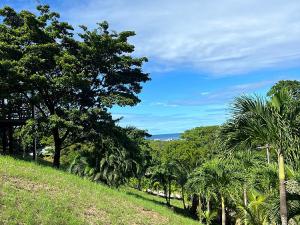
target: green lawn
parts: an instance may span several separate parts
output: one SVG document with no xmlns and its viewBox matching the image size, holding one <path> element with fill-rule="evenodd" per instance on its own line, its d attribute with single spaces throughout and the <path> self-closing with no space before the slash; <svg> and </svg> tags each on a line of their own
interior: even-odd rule
<svg viewBox="0 0 300 225">
<path fill-rule="evenodd" d="M 35 224 L 39 225 L 80 224 L 128 224 L 132 225 L 137 224 L 176 224 L 180 225 L 191 224 L 200 224 L 198 222 L 186 217 L 182 216 L 181 202 L 174 200 L 172 204 L 176 206 L 171 209 L 167 208 L 163 203 L 164 199 L 131 189 L 114 190 L 102 185 L 91 182 L 65 172 L 32 163 L 10 158 L 11 157 L 0 156 L 0 224 Z"/>
</svg>

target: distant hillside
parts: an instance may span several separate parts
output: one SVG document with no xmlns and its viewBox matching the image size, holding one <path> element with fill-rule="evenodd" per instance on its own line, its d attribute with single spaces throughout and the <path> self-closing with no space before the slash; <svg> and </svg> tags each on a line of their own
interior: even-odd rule
<svg viewBox="0 0 300 225">
<path fill-rule="evenodd" d="M 172 140 L 176 140 L 180 139 L 180 137 L 181 133 L 172 133 L 170 134 L 163 134 L 153 135 L 149 138 L 147 139 L 154 140 L 158 140 L 165 141 Z"/>
<path fill-rule="evenodd" d="M 141 225 L 173 224 L 177 225 L 199 224 L 199 221 L 195 221 L 175 213 L 174 211 L 182 205 L 178 200 L 172 200 L 173 210 L 163 205 L 164 199 L 159 197 L 150 195 L 133 189 L 127 188 L 116 190 L 107 187 L 58 170 L 28 162 L 17 160 L 0 155 L 0 224 L 7 225 L 13 224 L 44 225 L 79 225 L 98 224 L 113 225 L 117 224 L 132 225 L 132 224 Z"/>
</svg>

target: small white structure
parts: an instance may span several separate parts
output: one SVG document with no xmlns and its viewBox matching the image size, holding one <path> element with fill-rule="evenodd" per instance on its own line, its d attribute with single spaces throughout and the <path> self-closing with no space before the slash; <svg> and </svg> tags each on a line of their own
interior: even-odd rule
<svg viewBox="0 0 300 225">
<path fill-rule="evenodd" d="M 53 156 L 54 150 L 53 146 L 47 146 L 43 148 L 38 150 L 38 156 L 45 157 Z"/>
</svg>

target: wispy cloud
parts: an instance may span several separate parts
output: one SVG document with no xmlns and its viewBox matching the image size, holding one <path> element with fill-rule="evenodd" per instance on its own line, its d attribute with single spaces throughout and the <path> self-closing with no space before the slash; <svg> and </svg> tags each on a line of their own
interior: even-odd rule
<svg viewBox="0 0 300 225">
<path fill-rule="evenodd" d="M 130 113 L 132 112 L 114 114 L 115 117 L 124 117 L 120 122 L 120 125 L 126 125 L 133 124 L 140 128 L 147 128 L 152 134 L 176 132 L 181 132 L 192 127 L 206 125 L 212 125 L 221 124 L 227 120 L 230 117 L 229 104 L 235 96 L 252 93 L 270 86 L 278 80 L 274 79 L 275 80 L 268 80 L 257 82 L 236 84 L 220 89 L 203 92 L 189 96 L 189 98 L 181 99 L 163 102 L 152 102 L 147 105 L 151 107 L 152 113 Z M 176 107 L 176 113 L 174 113 L 173 107 Z"/>
<path fill-rule="evenodd" d="M 138 34 L 132 41 L 136 46 L 136 51 L 138 55 L 148 56 L 153 64 L 152 71 L 166 71 L 180 67 L 187 67 L 207 72 L 215 76 L 222 76 L 245 73 L 264 68 L 300 66 L 300 0 L 294 0 L 283 1 L 279 0 L 243 0 L 224 0 L 220 1 L 202 0 L 177 1 L 169 0 L 156 0 L 148 1 L 130 0 L 91 0 L 87 1 L 77 0 L 67 0 L 63 1 L 53 0 L 14 0 L 3 0 L 3 4 L 14 4 L 20 7 L 31 8 L 38 2 L 51 4 L 55 9 L 60 11 L 63 18 L 75 26 L 85 24 L 95 28 L 96 21 L 109 20 L 112 29 L 120 30 L 134 30 Z"/>
<path fill-rule="evenodd" d="M 171 107 L 178 107 L 178 105 L 177 104 L 173 104 L 161 102 L 154 102 L 150 103 L 150 106 L 156 106 Z"/>
<path fill-rule="evenodd" d="M 184 99 L 172 101 L 168 104 L 174 104 L 182 106 L 203 106 L 211 104 L 216 104 L 229 103 L 234 97 L 243 94 L 253 93 L 252 92 L 275 83 L 274 80 L 265 80 L 267 81 L 263 81 L 251 83 L 246 83 L 242 84 L 234 85 L 213 91 L 206 94 L 200 93 L 200 95 L 194 95 L 187 99 Z"/>
<path fill-rule="evenodd" d="M 296 0 L 283 1 L 279 0 L 254 0 L 249 1 L 231 0 L 218 1 L 204 0 L 177 1 L 167 0 L 140 1 L 136 0 L 129 1 L 123 0 L 89 0 L 91 1 L 79 2 L 67 1 L 64 12 L 67 17 L 71 19 L 73 24 L 88 24 L 93 25 L 97 21 L 105 19 L 111 22 L 113 29 L 129 29 L 137 31 L 137 36 L 133 39 L 138 54 L 149 56 L 153 61 L 157 61 L 164 65 L 161 70 L 169 69 L 177 66 L 191 67 L 220 76 L 231 74 L 244 73 L 262 68 L 287 67 L 299 65 L 300 59 L 300 1 Z M 155 70 L 159 70 L 156 65 Z"/>
</svg>

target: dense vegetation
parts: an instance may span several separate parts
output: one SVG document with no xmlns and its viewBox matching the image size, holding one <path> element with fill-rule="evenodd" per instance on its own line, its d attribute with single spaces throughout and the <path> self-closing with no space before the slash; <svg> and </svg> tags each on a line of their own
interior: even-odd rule
<svg viewBox="0 0 300 225">
<path fill-rule="evenodd" d="M 61 150 L 73 144 L 86 142 L 93 143 L 98 149 L 108 134 L 115 126 L 110 114 L 107 110 L 114 105 L 136 105 L 139 101 L 137 95 L 142 89 L 141 83 L 149 80 L 148 74 L 142 72 L 142 65 L 146 58 L 135 58 L 130 55 L 134 50 L 134 46 L 128 43 L 128 38 L 134 35 L 134 32 L 125 31 L 120 33 L 108 31 L 108 22 L 99 23 L 97 28 L 91 31 L 86 26 L 81 26 L 82 32 L 78 34 L 79 39 L 74 37 L 73 28 L 68 23 L 59 21 L 59 14 L 50 11 L 48 6 L 38 6 L 39 15 L 35 15 L 28 11 L 15 12 L 12 8 L 6 7 L 0 10 L 3 21 L 0 26 L 0 55 L 1 87 L 2 117 L 9 120 L 16 117 L 21 120 L 23 115 L 31 115 L 31 119 L 27 121 L 20 131 L 20 136 L 27 136 L 26 140 L 32 143 L 33 136 L 40 136 L 44 143 L 54 143 L 54 156 L 53 165 L 59 168 Z M 7 129 L 12 140 L 12 129 L 10 125 Z M 13 153 L 12 145 L 9 152 Z M 4 151 L 7 145 L 3 145 Z"/>
<path fill-rule="evenodd" d="M 145 139 L 147 132 L 133 127 L 123 128 L 117 125 L 118 120 L 113 120 L 108 110 L 115 105 L 124 106 L 133 106 L 139 102 L 137 94 L 142 90 L 142 83 L 149 80 L 148 74 L 142 72 L 142 65 L 146 58 L 136 58 L 132 56 L 134 47 L 126 40 L 135 33 L 127 31 L 119 33 L 109 31 L 107 22 L 99 23 L 97 29 L 91 31 L 83 25 L 78 38 L 74 38 L 73 28 L 65 22 L 61 22 L 57 13 L 51 12 L 48 6 L 38 6 L 39 16 L 27 11 L 15 12 L 12 8 L 6 7 L 0 11 L 3 20 L 0 26 L 0 81 L 1 85 L 0 98 L 0 117 L 2 153 L 25 159 L 37 160 L 37 154 L 44 163 L 52 162 L 54 167 L 59 167 L 91 181 L 117 188 L 128 186 L 163 197 L 166 207 L 173 208 L 174 213 L 180 213 L 197 220 L 204 224 L 269 224 L 300 224 L 300 163 L 299 159 L 300 137 L 300 81 L 280 81 L 272 87 L 266 96 L 237 96 L 231 106 L 231 118 L 220 126 L 199 127 L 183 132 L 180 140 L 166 141 L 152 141 Z M 40 174 L 32 175 L 29 171 L 26 176 L 32 177 L 27 183 L 34 182 L 36 176 L 50 183 L 54 182 L 58 191 L 71 184 L 54 175 L 44 176 Z M 102 195 L 109 199 L 117 192 L 94 185 L 90 193 L 80 197 L 79 201 L 87 203 L 93 199 L 93 194 L 103 191 Z M 1 173 L 2 178 L 17 179 L 22 171 L 13 170 L 9 163 L 17 163 L 5 157 L 0 163 L 5 163 Z M 2 204 L 7 209 L 1 218 L 6 221 L 14 215 L 8 212 L 10 202 L 5 200 Z M 178 211 L 178 205 L 174 205 L 174 197 L 182 201 L 182 209 Z M 70 206 L 65 204 L 72 198 L 68 198 L 59 210 L 65 211 Z M 22 166 L 24 171 L 34 165 L 25 162 Z M 51 198 L 47 194 L 43 199 L 52 205 Z M 69 181 L 86 182 L 72 176 Z M 73 216 L 66 213 L 63 218 L 68 221 Z M 118 207 L 111 198 L 111 204 L 110 208 Z M 169 223 L 176 224 L 177 220 L 169 220 Z M 23 198 L 29 201 L 29 197 L 24 194 Z M 49 208 L 51 213 L 56 214 L 53 208 Z M 20 218 L 27 221 L 31 218 Z"/>
</svg>

